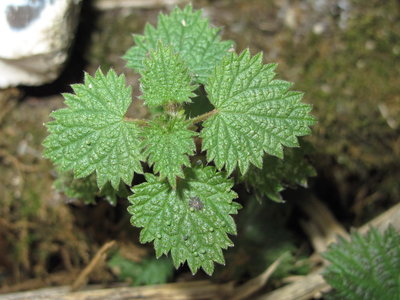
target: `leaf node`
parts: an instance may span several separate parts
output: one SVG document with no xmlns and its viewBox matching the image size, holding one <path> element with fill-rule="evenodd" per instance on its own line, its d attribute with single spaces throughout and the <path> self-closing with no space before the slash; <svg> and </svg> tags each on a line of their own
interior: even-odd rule
<svg viewBox="0 0 400 300">
<path fill-rule="evenodd" d="M 178 53 L 186 63 L 190 71 L 198 83 L 205 83 L 208 76 L 214 67 L 234 44 L 230 41 L 221 41 L 219 34 L 220 29 L 210 26 L 208 19 L 201 17 L 202 10 L 193 11 L 192 6 L 188 4 L 184 9 L 176 8 L 168 15 L 160 14 L 158 18 L 158 24 L 156 28 L 149 24 L 147 24 L 144 31 L 144 35 L 135 35 L 134 40 L 136 45 L 129 49 L 123 58 L 127 61 L 127 66 L 142 74 L 144 67 L 143 63 L 149 51 L 156 48 L 159 41 L 166 45 L 171 45 L 174 51 Z"/>
<path fill-rule="evenodd" d="M 148 127 L 145 127 L 143 132 L 144 142 L 144 154 L 147 158 L 150 165 L 154 165 L 154 173 L 160 173 L 161 179 L 167 178 L 170 184 L 174 187 L 176 186 L 176 176 L 183 178 L 184 176 L 182 166 L 189 166 L 190 163 L 188 155 L 192 155 L 195 150 L 195 144 L 193 138 L 197 133 L 188 129 L 188 122 L 180 117 L 175 117 L 161 116 L 150 122 Z"/>
<path fill-rule="evenodd" d="M 141 84 L 141 88 L 143 93 L 142 97 L 147 105 L 152 106 L 160 106 L 169 103 L 177 103 L 190 102 L 190 98 L 196 95 L 192 92 L 198 87 L 196 85 L 192 85 L 191 82 L 192 81 L 185 63 L 179 56 L 180 55 L 174 53 L 170 46 L 164 46 L 159 42 L 158 49 L 150 51 L 149 57 L 144 60 L 144 69 L 140 80 Z"/>
</svg>

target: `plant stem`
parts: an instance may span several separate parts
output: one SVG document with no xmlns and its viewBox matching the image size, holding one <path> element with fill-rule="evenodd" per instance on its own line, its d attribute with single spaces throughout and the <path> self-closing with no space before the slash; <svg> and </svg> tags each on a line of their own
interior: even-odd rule
<svg viewBox="0 0 400 300">
<path fill-rule="evenodd" d="M 192 124 L 196 124 L 200 122 L 204 121 L 210 117 L 218 112 L 218 110 L 216 109 L 213 110 L 208 112 L 191 119 L 192 120 L 190 120 Z"/>
<path fill-rule="evenodd" d="M 148 122 L 145 120 L 141 119 L 137 119 L 126 117 L 123 119 L 128 122 L 132 122 L 138 124 L 140 126 L 148 126 Z"/>
</svg>

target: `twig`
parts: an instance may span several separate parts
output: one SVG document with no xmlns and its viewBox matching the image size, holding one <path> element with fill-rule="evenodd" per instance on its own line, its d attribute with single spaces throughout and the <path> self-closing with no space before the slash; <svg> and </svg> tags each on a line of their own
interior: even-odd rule
<svg viewBox="0 0 400 300">
<path fill-rule="evenodd" d="M 359 228 L 357 231 L 363 234 L 367 233 L 370 229 L 372 227 L 376 228 L 378 231 L 382 232 L 386 230 L 390 225 L 394 227 L 397 231 L 400 231 L 400 203 L 399 203 L 367 223 Z"/>
<path fill-rule="evenodd" d="M 99 10 L 109 10 L 123 8 L 149 8 L 167 6 L 176 5 L 182 3 L 187 3 L 187 0 L 98 0 L 94 2 L 94 7 Z"/>
<path fill-rule="evenodd" d="M 110 241 L 112 242 L 108 242 L 101 247 L 94 257 L 77 278 L 72 285 L 70 290 L 73 291 L 71 292 L 76 291 L 86 284 L 87 281 L 90 274 L 99 263 L 104 261 L 107 253 L 116 243 L 115 241 Z"/>
<path fill-rule="evenodd" d="M 74 269 L 66 271 L 62 271 L 46 275 L 45 277 L 39 277 L 23 281 L 16 284 L 4 284 L 4 286 L 0 288 L 0 297 L 3 300 L 3 296 L 1 294 L 8 293 L 12 296 L 14 292 L 24 293 L 20 291 L 25 291 L 43 288 L 45 286 L 53 286 L 65 284 L 72 283 L 76 277 L 79 273 L 79 269 Z M 33 299 L 38 299 L 36 298 L 30 298 Z"/>
<path fill-rule="evenodd" d="M 263 273 L 256 277 L 252 279 L 235 289 L 234 294 L 230 299 L 233 300 L 241 300 L 246 298 L 252 295 L 261 289 L 265 285 L 272 274 L 273 274 L 280 264 L 285 254 L 283 254 L 268 267 Z"/>
<path fill-rule="evenodd" d="M 2 295 L 2 300 L 25 300 L 29 299 L 50 300 L 90 300 L 94 299 L 99 300 L 133 300 L 131 299 L 150 300 L 188 300 L 221 299 L 228 299 L 232 293 L 233 287 L 233 283 L 221 284 L 217 284 L 206 281 L 194 281 L 190 282 L 184 282 L 168 284 L 137 287 L 120 287 L 105 289 L 100 288 L 76 292 L 71 293 L 67 287 L 50 288 L 34 291 Z"/>
<path fill-rule="evenodd" d="M 300 224 L 312 243 L 314 250 L 318 253 L 325 252 L 330 244 L 336 241 L 336 237 L 339 235 L 344 237 L 348 237 L 346 230 L 336 219 L 325 204 L 320 201 L 312 195 L 307 197 L 307 201 L 303 202 L 300 208 L 306 213 L 310 220 L 306 221 L 300 221 Z"/>
<path fill-rule="evenodd" d="M 255 300 L 304 300 L 312 298 L 317 293 L 329 288 L 329 286 L 324 280 L 322 276 L 318 273 L 313 273 L 306 276 L 302 279 L 298 281 L 259 297 Z"/>
</svg>

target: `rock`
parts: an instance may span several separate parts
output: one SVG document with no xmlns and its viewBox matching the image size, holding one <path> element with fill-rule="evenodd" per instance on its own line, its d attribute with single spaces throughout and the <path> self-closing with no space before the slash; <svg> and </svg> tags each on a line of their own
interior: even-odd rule
<svg viewBox="0 0 400 300">
<path fill-rule="evenodd" d="M 1 0 L 0 5 L 0 28 L 1 36 L 0 59 L 0 89 L 20 85 L 39 85 L 51 82 L 59 75 L 66 60 L 78 20 L 77 15 L 79 11 L 81 0 Z"/>
</svg>

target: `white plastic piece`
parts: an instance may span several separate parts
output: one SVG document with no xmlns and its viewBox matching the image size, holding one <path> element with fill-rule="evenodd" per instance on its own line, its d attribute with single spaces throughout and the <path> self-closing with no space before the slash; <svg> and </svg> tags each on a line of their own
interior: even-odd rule
<svg viewBox="0 0 400 300">
<path fill-rule="evenodd" d="M 79 4 L 81 0 L 0 0 L 0 7 L 0 88 L 21 85 L 39 85 L 50 82 L 57 78 L 67 57 L 78 20 Z"/>
</svg>

